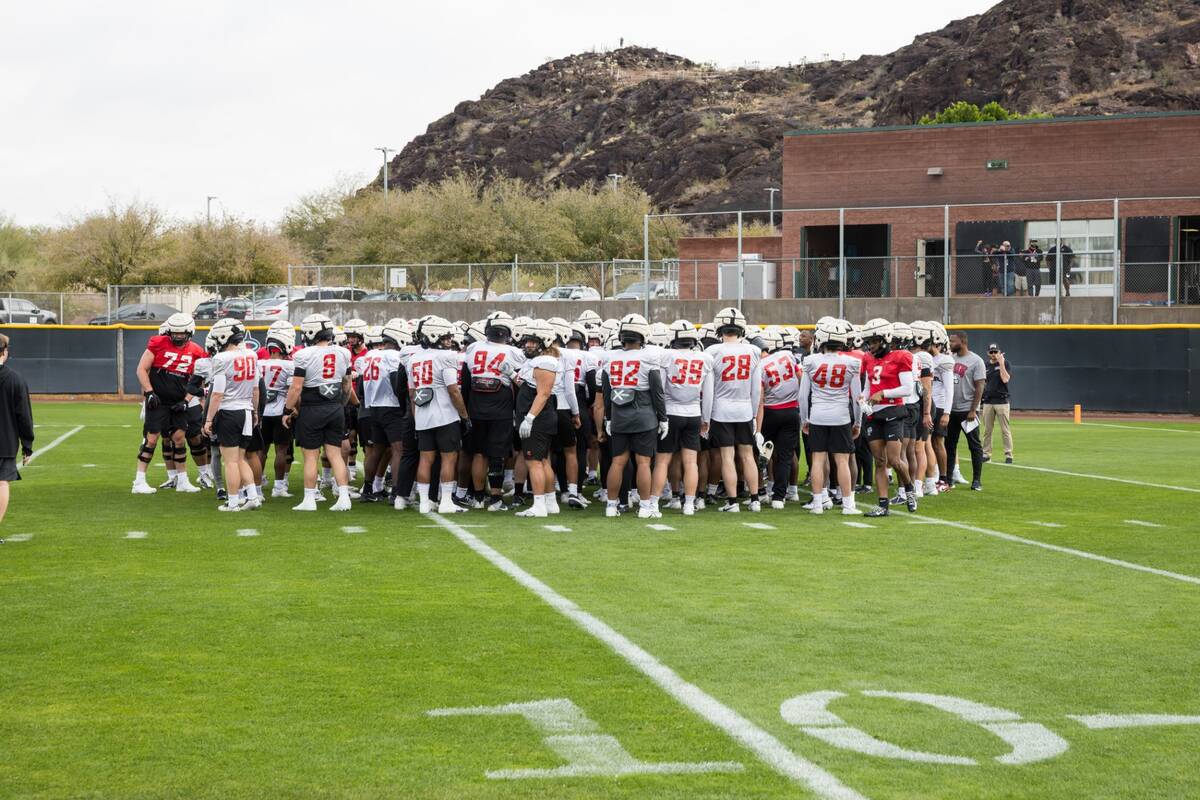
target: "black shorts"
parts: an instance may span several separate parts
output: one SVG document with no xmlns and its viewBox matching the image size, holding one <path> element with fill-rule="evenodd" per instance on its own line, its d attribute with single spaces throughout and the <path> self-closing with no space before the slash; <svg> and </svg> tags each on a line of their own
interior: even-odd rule
<svg viewBox="0 0 1200 800">
<path fill-rule="evenodd" d="M 312 450 L 321 448 L 326 445 L 339 446 L 345 437 L 345 409 L 340 403 L 321 403 L 319 404 L 302 404 L 299 410 L 299 415 L 295 422 L 295 441 L 303 449 Z"/>
<path fill-rule="evenodd" d="M 398 444 L 404 437 L 404 419 L 406 415 L 403 409 L 396 407 L 374 407 L 368 418 L 371 426 L 371 430 L 367 440 L 373 445 L 384 446 Z"/>
<path fill-rule="evenodd" d="M 632 451 L 633 455 L 651 457 L 656 453 L 657 429 L 634 433 L 614 433 L 610 435 L 611 447 L 611 453 L 613 457 Z"/>
<path fill-rule="evenodd" d="M 855 444 L 853 436 L 852 425 L 848 423 L 841 425 L 821 425 L 809 423 L 808 445 L 810 452 L 841 453 L 849 454 L 855 452 Z"/>
<path fill-rule="evenodd" d="M 944 438 L 947 434 L 947 428 L 949 416 L 948 413 L 941 409 L 935 407 L 932 411 L 932 416 L 933 426 L 932 435 Z M 939 420 L 944 413 L 946 416 L 947 424 L 940 424 Z"/>
<path fill-rule="evenodd" d="M 251 414 L 249 410 L 222 410 L 217 411 L 212 425 L 213 437 L 220 447 L 247 449 L 251 443 L 252 428 L 248 429 L 247 425 Z"/>
<path fill-rule="evenodd" d="M 576 430 L 573 424 L 573 416 L 569 410 L 560 409 L 556 411 L 557 419 L 557 430 L 554 439 L 554 445 L 556 450 L 560 450 L 569 447 L 574 447 L 577 441 Z"/>
<path fill-rule="evenodd" d="M 741 422 L 723 422 L 713 420 L 710 425 L 710 437 L 712 447 L 731 447 L 737 445 L 754 445 L 754 440 L 753 430 L 751 421 Z"/>
<path fill-rule="evenodd" d="M 185 408 L 178 411 L 172 411 L 172 407 L 163 400 L 157 408 L 151 409 L 146 407 L 144 426 L 146 432 L 152 434 L 168 434 L 176 430 L 186 431 L 188 427 L 188 412 Z"/>
<path fill-rule="evenodd" d="M 375 429 L 373 423 L 374 416 L 378 413 L 379 409 L 373 409 L 368 413 L 364 413 L 360 411 L 355 419 L 357 440 L 360 445 L 364 447 L 368 445 L 377 443 L 374 439 L 374 435 Z"/>
<path fill-rule="evenodd" d="M 290 443 L 293 437 L 293 431 L 283 425 L 283 416 L 266 416 L 261 419 L 261 432 L 265 444 L 271 444 L 281 447 Z"/>
<path fill-rule="evenodd" d="M 918 441 L 928 441 L 931 432 L 929 428 L 924 424 L 923 403 L 917 405 L 917 418 L 914 430 L 914 434 L 913 438 Z"/>
<path fill-rule="evenodd" d="M 479 420 L 473 422 L 473 426 L 469 437 L 469 452 L 482 455 L 490 459 L 507 459 L 513 451 L 513 428 L 511 420 Z"/>
<path fill-rule="evenodd" d="M 701 417 L 691 417 L 668 415 L 669 426 L 667 436 L 657 442 L 657 453 L 675 453 L 682 449 L 698 451 L 701 446 L 700 428 L 701 424 Z"/>
<path fill-rule="evenodd" d="M 204 409 L 202 405 L 198 404 L 197 405 L 189 406 L 187 410 L 187 423 L 185 433 L 186 438 L 193 439 L 200 436 L 204 421 Z"/>
<path fill-rule="evenodd" d="M 9 457 L 7 458 L 0 458 L 0 481 L 5 481 L 9 482 L 14 481 L 21 480 L 17 467 L 16 457 Z"/>
<path fill-rule="evenodd" d="M 919 422 L 920 410 L 920 403 L 907 403 L 903 406 L 905 413 L 903 420 L 902 439 L 916 439 L 916 427 Z"/>
<path fill-rule="evenodd" d="M 344 420 L 344 431 L 343 438 L 348 439 L 352 432 L 356 434 L 358 430 L 358 423 L 359 415 L 357 406 L 347 405 L 343 406 Z"/>
<path fill-rule="evenodd" d="M 254 426 L 248 441 L 244 448 L 249 453 L 260 453 L 265 452 L 266 447 L 260 426 Z"/>
<path fill-rule="evenodd" d="M 529 436 L 523 440 L 523 452 L 527 461 L 532 460 L 536 461 L 545 459 L 550 453 L 552 444 L 556 439 L 556 435 L 543 430 L 534 429 Z"/>
<path fill-rule="evenodd" d="M 903 437 L 904 423 L 908 414 L 907 407 L 902 406 L 887 406 L 879 408 L 871 415 L 866 418 L 862 434 L 868 442 L 877 441 L 900 441 Z"/>
<path fill-rule="evenodd" d="M 462 446 L 461 424 L 457 421 L 436 427 L 417 431 L 418 449 L 422 452 L 436 451 L 442 453 L 458 452 Z"/>
</svg>

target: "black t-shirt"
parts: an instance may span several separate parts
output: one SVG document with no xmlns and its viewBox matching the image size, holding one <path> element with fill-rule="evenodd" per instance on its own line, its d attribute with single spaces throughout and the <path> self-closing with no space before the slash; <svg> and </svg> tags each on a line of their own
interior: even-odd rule
<svg viewBox="0 0 1200 800">
<path fill-rule="evenodd" d="M 1009 402 L 1009 384 L 1001 380 L 999 365 L 989 360 L 986 364 L 985 384 L 981 402 L 991 404 L 1004 404 Z M 1013 366 L 1006 358 L 1005 365 L 1006 370 L 1009 374 L 1010 382 L 1013 374 Z"/>
</svg>

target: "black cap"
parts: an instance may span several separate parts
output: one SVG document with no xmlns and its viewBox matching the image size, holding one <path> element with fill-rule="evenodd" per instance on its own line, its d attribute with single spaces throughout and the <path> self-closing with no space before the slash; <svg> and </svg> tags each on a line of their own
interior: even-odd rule
<svg viewBox="0 0 1200 800">
<path fill-rule="evenodd" d="M 994 343 L 988 344 L 988 352 L 998 352 L 999 348 L 998 344 Z"/>
</svg>

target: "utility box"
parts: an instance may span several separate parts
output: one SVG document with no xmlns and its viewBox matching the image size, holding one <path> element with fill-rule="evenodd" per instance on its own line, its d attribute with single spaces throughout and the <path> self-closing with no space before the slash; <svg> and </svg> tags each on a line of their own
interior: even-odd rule
<svg viewBox="0 0 1200 800">
<path fill-rule="evenodd" d="M 757 255 L 751 255 L 742 259 L 741 266 L 743 277 L 741 299 L 777 299 L 777 265 L 773 262 L 761 261 Z M 738 300 L 739 272 L 739 263 L 735 261 L 718 263 L 718 299 Z"/>
</svg>

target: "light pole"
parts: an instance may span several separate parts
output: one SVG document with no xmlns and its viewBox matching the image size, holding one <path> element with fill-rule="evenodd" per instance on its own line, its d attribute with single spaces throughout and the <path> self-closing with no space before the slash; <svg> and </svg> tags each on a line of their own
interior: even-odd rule
<svg viewBox="0 0 1200 800">
<path fill-rule="evenodd" d="M 618 188 L 619 181 L 625 177 L 623 175 L 615 173 L 611 173 L 606 176 L 609 181 L 610 181 L 611 187 L 614 191 Z"/>
<path fill-rule="evenodd" d="M 396 150 L 392 148 L 382 147 L 376 147 L 375 149 L 381 152 L 383 156 L 383 177 L 382 181 L 383 185 L 383 192 L 385 196 L 388 194 L 388 154 L 392 152 L 396 152 Z"/>
<path fill-rule="evenodd" d="M 218 199 L 218 196 L 206 196 L 206 221 L 208 226 L 211 226 L 211 205 L 212 201 Z"/>
<path fill-rule="evenodd" d="M 763 190 L 769 193 L 770 202 L 769 223 L 772 234 L 774 233 L 774 202 L 775 194 L 781 190 L 773 187 L 768 187 Z"/>
</svg>

